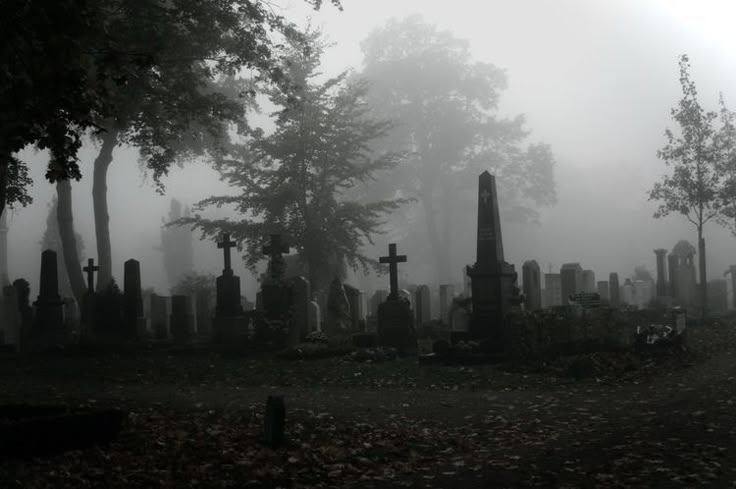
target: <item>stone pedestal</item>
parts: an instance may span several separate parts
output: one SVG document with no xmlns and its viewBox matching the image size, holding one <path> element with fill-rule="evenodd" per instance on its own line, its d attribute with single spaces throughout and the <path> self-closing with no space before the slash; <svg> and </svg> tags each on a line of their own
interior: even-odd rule
<svg viewBox="0 0 736 489">
<path fill-rule="evenodd" d="M 225 349 L 240 349 L 246 347 L 248 343 L 250 334 L 249 329 L 249 323 L 250 315 L 242 315 L 244 316 L 221 318 L 214 318 L 213 323 L 213 335 L 212 333 L 213 342 L 220 345 Z"/>
<path fill-rule="evenodd" d="M 240 301 L 240 281 L 238 276 L 234 275 L 232 270 L 225 270 L 221 276 L 217 277 L 216 282 L 216 308 L 215 315 L 218 317 L 234 317 L 241 316 L 243 312 Z"/>
<path fill-rule="evenodd" d="M 408 302 L 403 300 L 389 300 L 379 305 L 378 310 L 377 341 L 380 346 L 392 347 L 397 349 L 402 353 L 414 353 L 417 349 L 416 335 L 413 322 L 413 313 Z"/>
</svg>

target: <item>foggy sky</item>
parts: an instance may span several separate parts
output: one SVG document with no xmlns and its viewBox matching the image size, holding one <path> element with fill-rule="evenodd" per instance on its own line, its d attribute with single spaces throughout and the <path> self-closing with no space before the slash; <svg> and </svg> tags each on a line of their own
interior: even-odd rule
<svg viewBox="0 0 736 489">
<path fill-rule="evenodd" d="M 670 248 L 681 238 L 696 244 L 695 230 L 682 216 L 652 219 L 656 204 L 647 200 L 647 191 L 666 169 L 655 155 L 665 142 L 664 129 L 675 126 L 668 113 L 680 98 L 677 55 L 688 53 L 702 105 L 715 110 L 720 91 L 731 108 L 736 110 L 736 37 L 727 24 L 736 12 L 727 1 L 618 0 L 614 2 L 579 0 L 454 1 L 402 0 L 344 1 L 343 13 L 325 4 L 322 11 L 314 14 L 298 0 L 280 2 L 287 17 L 321 26 L 335 46 L 325 53 L 323 70 L 327 75 L 361 65 L 360 41 L 390 18 L 421 12 L 425 19 L 469 41 L 476 59 L 491 62 L 506 70 L 509 88 L 501 94 L 501 113 L 508 116 L 525 113 L 532 140 L 549 143 L 556 158 L 557 206 L 542 210 L 540 224 L 503 224 L 506 258 L 519 267 L 526 259 L 536 259 L 545 272 L 551 263 L 556 273 L 563 262 L 576 261 L 594 270 L 599 281 L 614 271 L 627 278 L 640 263 L 655 271 L 654 248 Z M 135 151 L 118 147 L 108 176 L 114 275 L 122 285 L 122 261 L 132 257 L 141 260 L 144 285 L 153 285 L 159 292 L 168 293 L 159 254 L 152 249 L 159 244 L 160 219 L 166 215 L 171 196 L 187 204 L 229 190 L 205 164 L 173 169 L 166 181 L 167 196 L 159 196 L 140 173 Z M 26 150 L 22 156 L 31 163 L 34 203 L 9 215 L 9 265 L 11 278 L 25 277 L 31 281 L 35 299 L 40 263 L 40 241 L 53 188 L 43 178 L 45 155 Z M 91 202 L 91 162 L 96 152 L 88 148 L 82 152 L 83 180 L 74 185 L 75 228 L 85 239 L 85 257 L 96 257 Z M 706 227 L 709 278 L 720 277 L 729 264 L 736 263 L 736 240 L 714 222 Z M 198 271 L 218 274 L 222 266 L 221 254 L 212 243 L 195 244 L 195 267 Z M 245 294 L 253 298 L 256 280 L 237 265 Z M 428 278 L 412 275 L 410 250 L 399 250 L 410 257 L 405 270 L 412 281 L 421 283 Z M 475 260 L 470 245 L 466 263 Z M 467 216 L 474 226 L 476 215 Z M 387 245 L 377 238 L 382 251 Z"/>
</svg>

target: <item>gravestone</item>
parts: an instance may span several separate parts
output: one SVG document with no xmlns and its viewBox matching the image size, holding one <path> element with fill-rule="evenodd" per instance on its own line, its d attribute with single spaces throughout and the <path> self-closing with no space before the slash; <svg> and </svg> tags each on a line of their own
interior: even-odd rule
<svg viewBox="0 0 736 489">
<path fill-rule="evenodd" d="M 202 338 L 210 338 L 212 334 L 212 315 L 210 305 L 211 296 L 209 291 L 199 291 L 195 296 L 196 323 L 197 329 L 197 335 Z"/>
<path fill-rule="evenodd" d="M 515 285 L 517 277 L 514 266 L 504 261 L 503 242 L 495 179 L 489 172 L 485 171 L 479 177 L 476 254 L 476 262 L 472 267 L 468 267 L 468 274 L 472 281 L 472 307 L 473 313 L 469 327 L 469 339 L 478 340 L 486 340 L 490 350 L 499 352 L 505 350 L 509 344 L 510 335 L 507 329 L 506 317 L 518 292 Z"/>
<path fill-rule="evenodd" d="M 431 316 L 431 293 L 429 287 L 426 285 L 420 285 L 415 292 L 415 305 L 416 325 L 418 329 L 430 323 L 432 319 Z"/>
<path fill-rule="evenodd" d="M 365 332 L 365 319 L 363 303 L 363 292 L 360 290 L 348 284 L 343 284 L 348 301 L 350 310 L 351 322 L 351 329 L 355 332 Z"/>
<path fill-rule="evenodd" d="M 230 249 L 236 246 L 235 242 L 230 240 L 230 233 L 224 233 L 221 242 L 217 243 L 218 249 L 223 249 L 224 255 L 224 268 L 221 276 L 216 279 L 216 309 L 215 314 L 217 318 L 225 318 L 243 316 L 243 311 L 240 302 L 240 281 L 239 277 L 235 275 L 231 267 L 231 256 Z"/>
<path fill-rule="evenodd" d="M 294 315 L 292 327 L 290 331 L 289 343 L 294 344 L 305 339 L 308 333 L 311 332 L 309 321 L 309 306 L 311 299 L 311 294 L 310 283 L 306 278 L 300 276 L 289 279 L 292 292 L 293 306 Z"/>
<path fill-rule="evenodd" d="M 329 336 L 336 336 L 345 335 L 352 332 L 352 317 L 349 302 L 345 288 L 339 278 L 335 277 L 332 281 L 329 288 L 324 321 L 324 332 Z"/>
<path fill-rule="evenodd" d="M 545 283 L 546 305 L 548 307 L 558 306 L 562 305 L 562 291 L 560 274 L 548 273 L 545 276 Z"/>
<path fill-rule="evenodd" d="M 622 303 L 631 306 L 636 306 L 636 301 L 635 290 L 634 285 L 630 278 L 626 278 L 624 284 L 622 287 Z"/>
<path fill-rule="evenodd" d="M 452 301 L 454 297 L 454 286 L 450 284 L 444 284 L 440 285 L 439 292 L 439 317 L 440 321 L 444 324 L 449 324 L 449 312 L 452 306 Z"/>
<path fill-rule="evenodd" d="M 396 255 L 396 245 L 392 243 L 389 247 L 389 255 L 379 258 L 380 263 L 387 263 L 389 267 L 389 274 L 390 290 L 386 301 L 380 304 L 378 309 L 377 338 L 378 345 L 396 348 L 399 352 L 403 354 L 416 352 L 417 346 L 413 313 L 408 300 L 400 297 L 398 285 L 398 263 L 402 263 L 407 261 L 406 255 Z"/>
<path fill-rule="evenodd" d="M 270 237 L 270 244 L 263 247 L 262 252 L 269 258 L 266 276 L 261 287 L 261 309 L 264 313 L 266 318 L 272 320 L 284 320 L 290 315 L 293 304 L 292 291 L 289 284 L 284 281 L 286 267 L 283 254 L 289 254 L 289 246 L 282 242 L 280 234 L 272 234 Z"/>
<path fill-rule="evenodd" d="M 33 347 L 43 349 L 64 343 L 66 339 L 63 323 L 63 302 L 58 292 L 57 254 L 52 250 L 45 250 L 42 255 L 39 296 L 34 304 L 36 313 L 33 329 L 31 330 Z"/>
<path fill-rule="evenodd" d="M 679 296 L 678 283 L 679 259 L 675 254 L 670 254 L 667 258 L 668 263 L 669 279 L 668 285 L 669 285 L 668 291 L 670 296 L 675 299 Z"/>
<path fill-rule="evenodd" d="M 583 292 L 582 287 L 582 280 L 583 270 L 579 263 L 567 263 L 562 266 L 560 271 L 562 300 L 563 305 L 569 304 L 569 296 L 579 292 Z"/>
<path fill-rule="evenodd" d="M 310 333 L 314 331 L 322 331 L 321 313 L 319 304 L 315 301 L 308 301 L 308 329 Z"/>
<path fill-rule="evenodd" d="M 727 289 L 728 291 L 727 280 L 718 278 L 708 281 L 707 287 L 708 301 L 708 310 L 712 313 L 723 313 L 727 310 L 728 306 Z"/>
<path fill-rule="evenodd" d="M 234 273 L 231 267 L 231 248 L 235 247 L 236 243 L 230 240 L 230 233 L 224 233 L 221 240 L 217 245 L 218 249 L 223 249 L 224 263 L 223 273 L 216 280 L 216 303 L 212 337 L 214 342 L 230 348 L 237 348 L 244 338 L 247 338 L 249 321 L 244 312 L 241 301 L 240 280 Z M 170 327 L 173 335 L 173 322 Z"/>
<path fill-rule="evenodd" d="M 595 275 L 593 270 L 583 270 L 581 277 L 582 282 L 581 283 L 581 292 L 588 293 L 596 293 L 596 288 Z"/>
<path fill-rule="evenodd" d="M 620 307 L 620 290 L 619 279 L 618 274 L 614 272 L 609 274 L 609 303 L 611 307 Z"/>
<path fill-rule="evenodd" d="M 387 299 L 388 295 L 388 291 L 382 290 L 377 290 L 371 297 L 369 303 L 369 307 L 370 315 L 377 318 L 378 309 L 379 305 Z"/>
<path fill-rule="evenodd" d="M 150 299 L 151 301 L 151 328 L 156 339 L 167 339 L 169 336 L 169 315 L 171 314 L 170 309 L 170 298 L 168 297 L 152 294 Z"/>
<path fill-rule="evenodd" d="M 597 292 L 600 297 L 602 302 L 608 304 L 610 301 L 609 282 L 605 281 L 597 281 Z"/>
<path fill-rule="evenodd" d="M 524 263 L 522 267 L 522 272 L 523 288 L 525 300 L 525 309 L 529 311 L 539 310 L 542 306 L 540 268 L 536 260 L 529 260 Z"/>
<path fill-rule="evenodd" d="M 668 295 L 668 291 L 666 273 L 666 261 L 667 249 L 655 249 L 654 251 L 656 258 L 656 293 L 657 297 L 664 297 Z"/>
<path fill-rule="evenodd" d="M 24 350 L 28 348 L 33 322 L 33 310 L 30 303 L 30 285 L 27 280 L 21 278 L 14 281 L 12 285 L 15 289 L 20 319 L 19 342 L 19 350 Z"/>
<path fill-rule="evenodd" d="M 143 315 L 143 306 L 141 285 L 140 264 L 136 259 L 129 259 L 124 264 L 123 312 L 125 332 L 125 336 L 129 339 L 143 338 L 146 333 L 146 319 Z"/>
<path fill-rule="evenodd" d="M 89 257 L 87 266 L 82 269 L 87 275 L 87 288 L 83 297 L 82 302 L 81 320 L 84 327 L 84 332 L 85 336 L 92 333 L 95 324 L 96 298 L 94 277 L 94 273 L 99 271 L 99 266 L 94 265 L 94 259 L 90 258 Z"/>
<path fill-rule="evenodd" d="M 193 335 L 193 318 L 190 312 L 189 296 L 184 295 L 173 295 L 171 298 L 171 314 L 170 319 L 171 335 L 174 341 L 181 344 L 190 342 Z"/>
</svg>

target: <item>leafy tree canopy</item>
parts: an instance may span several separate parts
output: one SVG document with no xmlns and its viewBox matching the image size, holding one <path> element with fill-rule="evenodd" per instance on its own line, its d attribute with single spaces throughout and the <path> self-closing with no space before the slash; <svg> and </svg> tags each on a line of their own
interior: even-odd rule
<svg viewBox="0 0 736 489">
<path fill-rule="evenodd" d="M 352 192 L 358 184 L 374 177 L 376 172 L 393 167 L 398 160 L 395 154 L 375 155 L 369 148 L 370 143 L 385 135 L 390 127 L 389 123 L 368 117 L 369 108 L 365 102 L 367 84 L 358 80 L 348 81 L 346 72 L 320 83 L 318 69 L 323 48 L 318 32 L 308 31 L 302 39 L 292 38 L 284 49 L 282 66 L 290 84 L 271 84 L 265 89 L 271 101 L 278 109 L 274 114 L 275 130 L 268 134 L 260 128 L 243 128 L 243 144 L 231 159 L 223 161 L 220 168 L 225 179 L 240 191 L 238 195 L 212 197 L 199 203 L 196 207 L 233 205 L 242 220 L 207 220 L 198 215 L 178 222 L 194 224 L 211 237 L 226 231 L 246 246 L 245 263 L 252 269 L 263 256 L 261 248 L 269 234 L 287 235 L 308 268 L 313 289 L 325 288 L 345 260 L 350 266 L 367 268 L 375 265 L 375 260 L 364 256 L 361 249 L 379 230 L 385 215 L 399 205 L 399 201 L 358 202 L 352 199 Z"/>
</svg>

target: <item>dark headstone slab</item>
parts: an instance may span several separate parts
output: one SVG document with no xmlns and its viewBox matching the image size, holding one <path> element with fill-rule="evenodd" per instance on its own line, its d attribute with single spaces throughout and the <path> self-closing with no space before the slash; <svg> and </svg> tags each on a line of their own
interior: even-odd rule
<svg viewBox="0 0 736 489">
<path fill-rule="evenodd" d="M 45 250 L 42 255 L 40 282 L 40 288 L 37 300 L 34 304 L 36 313 L 32 335 L 32 341 L 35 348 L 45 348 L 65 342 L 65 333 L 63 325 L 63 302 L 58 292 L 57 254 L 52 250 Z"/>
<path fill-rule="evenodd" d="M 198 336 L 206 338 L 210 337 L 212 333 L 212 320 L 210 306 L 210 294 L 206 292 L 196 294 L 195 299 L 197 331 Z"/>
<path fill-rule="evenodd" d="M 119 410 L 69 410 L 65 407 L 16 405 L 0 406 L 0 459 L 46 456 L 70 450 L 87 448 L 94 445 L 108 443 L 117 440 L 125 414 Z"/>
<path fill-rule="evenodd" d="M 125 334 L 127 338 L 132 339 L 140 337 L 145 331 L 145 319 L 143 315 L 143 307 L 141 283 L 140 263 L 137 260 L 131 259 L 124 263 L 123 313 L 125 328 Z"/>
<path fill-rule="evenodd" d="M 150 298 L 151 304 L 150 308 L 151 312 L 151 326 L 155 339 L 164 339 L 168 338 L 169 334 L 170 298 L 168 297 L 152 294 Z"/>
<path fill-rule="evenodd" d="M 522 267 L 522 278 L 525 303 L 525 310 L 532 311 L 541 309 L 542 305 L 541 298 L 541 277 L 540 268 L 536 260 L 529 260 L 524 263 Z"/>
<path fill-rule="evenodd" d="M 415 292 L 415 303 L 416 325 L 418 329 L 431 322 L 431 295 L 429 287 L 426 285 L 420 285 Z"/>
<path fill-rule="evenodd" d="M 173 295 L 171 301 L 171 308 L 170 325 L 172 338 L 178 343 L 186 343 L 192 340 L 193 332 L 193 318 L 190 312 L 189 297 L 182 295 Z"/>
<path fill-rule="evenodd" d="M 264 419 L 264 438 L 267 445 L 272 448 L 276 448 L 283 444 L 285 438 L 284 434 L 285 428 L 285 419 L 286 413 L 284 399 L 280 396 L 268 396 L 266 404 Z"/>
<path fill-rule="evenodd" d="M 216 309 L 215 313 L 216 317 L 235 317 L 242 316 L 243 310 L 241 306 L 240 281 L 239 277 L 233 274 L 232 270 L 225 270 L 221 276 L 217 277 L 216 282 Z"/>
<path fill-rule="evenodd" d="M 403 300 L 392 300 L 390 299 L 380 305 L 378 311 L 377 340 L 380 346 L 392 347 L 397 349 L 403 354 L 412 353 L 416 352 L 417 348 L 416 335 L 413 323 L 413 313 L 408 302 Z"/>
</svg>

